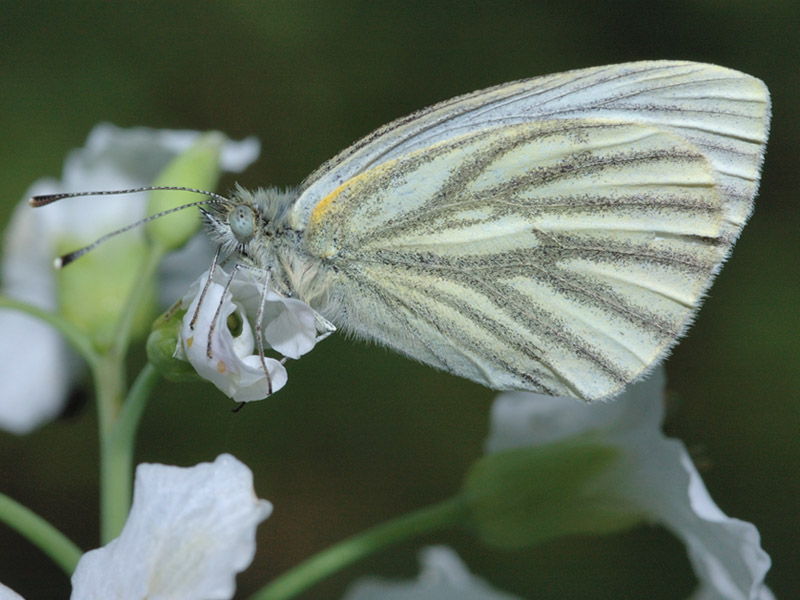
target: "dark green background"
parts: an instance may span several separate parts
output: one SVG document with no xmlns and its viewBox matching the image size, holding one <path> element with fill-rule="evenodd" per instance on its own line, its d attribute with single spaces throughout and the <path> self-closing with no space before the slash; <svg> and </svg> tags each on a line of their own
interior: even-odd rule
<svg viewBox="0 0 800 600">
<path fill-rule="evenodd" d="M 63 158 L 99 121 L 169 128 L 218 129 L 238 138 L 254 133 L 264 142 L 261 160 L 239 178 L 245 186 L 296 184 L 318 164 L 379 125 L 428 104 L 500 82 L 579 67 L 652 58 L 692 59 L 722 64 L 762 77 L 773 91 L 774 117 L 760 196 L 754 214 L 688 336 L 666 364 L 675 400 L 667 427 L 702 460 L 705 482 L 725 513 L 756 523 L 775 565 L 768 579 L 780 599 L 798 597 L 800 418 L 798 414 L 798 203 L 800 140 L 800 10 L 795 0 L 767 2 L 709 0 L 704 2 L 326 2 L 180 2 L 106 6 L 98 3 L 4 3 L 0 15 L 0 223 L 35 178 L 60 174 Z M 466 469 L 481 452 L 492 391 L 418 365 L 385 351 L 336 336 L 290 367 L 290 385 L 271 399 L 232 415 L 231 403 L 209 386 L 163 384 L 147 409 L 138 445 L 137 460 L 189 465 L 230 451 L 254 470 L 258 494 L 274 502 L 274 515 L 261 526 L 255 564 L 239 578 L 240 597 L 324 546 L 388 518 L 448 497 L 456 490 Z M 415 553 L 423 544 L 444 541 L 453 545 L 473 569 L 499 587 L 527 598 L 685 598 L 695 584 L 682 546 L 661 529 L 641 528 L 621 536 L 563 540 L 523 552 L 489 552 L 464 534 L 454 533 L 392 548 L 315 588 L 306 598 L 336 598 L 353 578 L 366 572 L 398 577 L 417 574 Z M 97 544 L 97 458 L 94 411 L 89 403 L 26 438 L 0 434 L 0 489 L 39 511 L 87 550 Z M 29 598 L 66 597 L 69 582 L 45 557 L 7 529 L 0 526 L 0 580 Z"/>
</svg>

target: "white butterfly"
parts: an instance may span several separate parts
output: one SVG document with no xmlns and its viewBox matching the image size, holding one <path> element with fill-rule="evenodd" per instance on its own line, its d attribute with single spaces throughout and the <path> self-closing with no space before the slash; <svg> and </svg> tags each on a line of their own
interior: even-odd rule
<svg viewBox="0 0 800 600">
<path fill-rule="evenodd" d="M 685 330 L 751 212 L 767 138 L 770 111 L 768 91 L 759 79 L 722 67 L 688 62 L 654 61 L 591 68 L 504 84 L 451 99 L 385 125 L 328 161 L 293 191 L 237 189 L 231 198 L 202 211 L 211 240 L 240 263 L 270 272 L 270 284 L 283 294 L 298 297 L 345 332 L 384 344 L 420 361 L 499 390 L 517 389 L 592 400 L 613 396 L 660 361 Z"/>
</svg>

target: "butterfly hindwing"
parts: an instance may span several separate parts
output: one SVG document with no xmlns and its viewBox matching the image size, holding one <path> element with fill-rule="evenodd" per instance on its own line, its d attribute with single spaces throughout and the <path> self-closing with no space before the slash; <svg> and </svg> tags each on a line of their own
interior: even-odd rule
<svg viewBox="0 0 800 600">
<path fill-rule="evenodd" d="M 485 128 L 419 149 L 354 176 L 317 205 L 309 220 L 305 241 L 309 250 L 337 272 L 331 292 L 339 309 L 338 324 L 346 330 L 379 341 L 417 359 L 497 389 L 521 389 L 592 399 L 610 396 L 653 364 L 683 331 L 726 250 L 723 233 L 725 199 L 705 153 L 676 135 L 650 126 L 597 119 L 566 119 Z"/>
</svg>

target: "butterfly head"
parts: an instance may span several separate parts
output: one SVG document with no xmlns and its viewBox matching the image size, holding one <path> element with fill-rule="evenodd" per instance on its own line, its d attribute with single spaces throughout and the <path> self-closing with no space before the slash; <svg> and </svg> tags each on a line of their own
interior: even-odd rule
<svg viewBox="0 0 800 600">
<path fill-rule="evenodd" d="M 237 186 L 226 203 L 211 204 L 201 210 L 206 229 L 213 243 L 221 248 L 222 254 L 236 254 L 253 259 L 257 263 L 261 263 L 272 251 L 273 247 L 279 238 L 289 230 L 288 221 L 289 210 L 296 196 L 294 192 L 275 189 L 258 189 L 253 191 Z"/>
<path fill-rule="evenodd" d="M 231 234 L 240 244 L 245 245 L 253 238 L 257 223 L 257 217 L 252 207 L 246 204 L 238 204 L 230 212 L 227 219 Z"/>
</svg>

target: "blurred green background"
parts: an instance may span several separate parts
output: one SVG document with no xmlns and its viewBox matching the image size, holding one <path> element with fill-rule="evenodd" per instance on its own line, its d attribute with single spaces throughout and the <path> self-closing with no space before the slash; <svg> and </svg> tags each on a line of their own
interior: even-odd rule
<svg viewBox="0 0 800 600">
<path fill-rule="evenodd" d="M 263 143 L 261 160 L 238 179 L 245 186 L 296 184 L 324 160 L 379 125 L 431 103 L 497 83 L 574 68 L 651 58 L 689 59 L 717 63 L 756 75 L 768 83 L 774 101 L 772 131 L 757 208 L 688 336 L 666 364 L 674 401 L 667 428 L 702 459 L 704 477 L 714 499 L 726 513 L 755 523 L 775 564 L 767 579 L 780 599 L 800 597 L 800 475 L 798 244 L 797 191 L 800 187 L 800 5 L 795 1 L 628 2 L 187 2 L 118 4 L 39 2 L 4 2 L 0 18 L 0 224 L 36 178 L 60 175 L 63 159 L 99 121 L 167 128 L 219 129 L 237 139 L 255 133 Z M 230 402 L 210 386 L 162 384 L 147 409 L 137 448 L 137 460 L 189 465 L 229 451 L 254 469 L 257 493 L 275 503 L 274 515 L 261 526 L 255 564 L 239 578 L 239 597 L 329 544 L 386 519 L 449 497 L 482 449 L 492 391 L 404 360 L 385 350 L 334 336 L 290 368 L 290 385 L 274 397 L 232 415 Z M 393 548 L 312 589 L 304 598 L 338 598 L 350 580 L 364 572 L 402 578 L 417 574 L 416 551 L 425 544 L 443 541 L 453 545 L 474 571 L 499 587 L 526 598 L 685 598 L 695 585 L 682 545 L 661 529 L 643 527 L 622 536 L 562 540 L 523 552 L 492 552 L 458 532 Z M 0 490 L 36 509 L 86 549 L 97 546 L 97 461 L 95 415 L 86 389 L 68 416 L 24 438 L 0 433 Z M 0 527 L 0 580 L 28 598 L 67 597 L 69 581 L 42 554 L 4 527 Z M 145 357 L 133 356 L 131 369 L 138 369 Z"/>
</svg>

